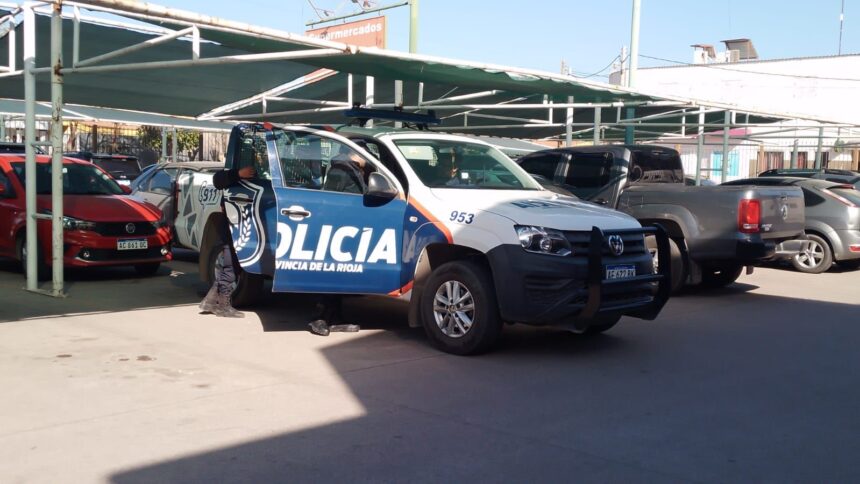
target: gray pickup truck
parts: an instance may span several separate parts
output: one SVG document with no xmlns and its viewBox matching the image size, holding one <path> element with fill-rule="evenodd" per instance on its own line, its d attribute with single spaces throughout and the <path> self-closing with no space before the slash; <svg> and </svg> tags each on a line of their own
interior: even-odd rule
<svg viewBox="0 0 860 484">
<path fill-rule="evenodd" d="M 582 199 L 601 205 L 610 206 L 635 217 L 644 225 L 658 223 L 669 232 L 672 258 L 672 288 L 677 291 L 686 283 L 717 287 L 730 284 L 738 278 L 745 266 L 751 267 L 768 260 L 792 257 L 803 248 L 805 214 L 802 191 L 795 187 L 735 186 L 686 186 L 682 163 L 677 151 L 659 146 L 639 145 L 603 145 L 590 147 L 561 148 L 535 152 L 519 159 L 521 166 L 549 189 L 569 192 Z"/>
</svg>

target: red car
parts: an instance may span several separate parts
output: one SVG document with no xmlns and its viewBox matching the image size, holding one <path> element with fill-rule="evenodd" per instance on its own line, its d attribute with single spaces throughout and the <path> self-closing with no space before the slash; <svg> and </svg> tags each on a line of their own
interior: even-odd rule
<svg viewBox="0 0 860 484">
<path fill-rule="evenodd" d="M 161 263 L 171 259 L 171 235 L 168 227 L 163 224 L 160 211 L 153 205 L 127 196 L 126 191 L 105 171 L 93 164 L 65 157 L 63 166 L 64 216 L 64 263 L 66 267 L 132 266 L 142 275 L 154 275 Z M 15 258 L 23 263 L 26 256 L 25 239 L 24 155 L 0 154 L 0 256 Z M 39 213 L 51 213 L 51 176 L 50 157 L 37 155 L 37 209 Z M 39 220 L 37 226 L 39 243 L 38 272 L 41 279 L 50 278 L 51 250 L 51 225 L 49 220 Z"/>
</svg>

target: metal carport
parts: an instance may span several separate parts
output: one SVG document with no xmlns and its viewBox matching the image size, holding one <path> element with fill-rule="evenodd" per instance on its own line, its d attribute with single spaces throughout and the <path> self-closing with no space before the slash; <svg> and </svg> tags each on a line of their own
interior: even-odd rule
<svg viewBox="0 0 860 484">
<path fill-rule="evenodd" d="M 55 1 L 0 5 L 0 58 L 9 62 L 0 68 L 0 97 L 25 99 L 27 134 L 27 252 L 35 254 L 35 218 L 52 219 L 53 261 L 62 261 L 62 197 L 61 158 L 63 107 L 66 100 L 78 104 L 206 119 L 270 119 L 309 122 L 333 122 L 344 108 L 357 103 L 372 107 L 401 107 L 405 110 L 435 109 L 446 120 L 439 130 L 533 138 L 564 135 L 568 143 L 577 135 L 602 140 L 606 129 L 632 140 L 633 130 L 656 129 L 651 135 L 696 129 L 701 143 L 706 130 L 723 130 L 728 141 L 728 128 L 794 117 L 789 113 L 745 113 L 742 107 L 659 97 L 568 76 L 538 71 L 351 46 L 128 0 L 93 0 L 86 2 Z M 36 99 L 52 101 L 53 210 L 50 216 L 35 214 L 34 134 Z M 53 295 L 63 294 L 63 264 L 53 263 Z M 134 23 L 83 16 L 82 9 L 132 18 Z M 27 264 L 27 290 L 37 291 L 35 260 L 30 257 Z M 816 128 L 824 120 L 809 120 Z"/>
</svg>

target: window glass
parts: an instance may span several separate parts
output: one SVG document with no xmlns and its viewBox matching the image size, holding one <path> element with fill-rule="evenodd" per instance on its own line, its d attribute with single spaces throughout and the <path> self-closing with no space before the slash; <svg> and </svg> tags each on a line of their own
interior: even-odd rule
<svg viewBox="0 0 860 484">
<path fill-rule="evenodd" d="M 4 172 L 0 170 L 0 198 L 14 198 L 15 196 L 14 190 L 8 178 Z"/>
<path fill-rule="evenodd" d="M 137 159 L 129 157 L 125 158 L 99 158 L 93 157 L 92 162 L 115 177 L 125 176 L 129 178 L 133 178 L 139 175 L 141 171 Z"/>
<path fill-rule="evenodd" d="M 860 190 L 847 188 L 835 188 L 830 190 L 838 195 L 843 197 L 857 205 L 860 206 Z"/>
<path fill-rule="evenodd" d="M 494 147 L 480 144 L 438 139 L 401 139 L 393 141 L 420 180 L 430 188 L 508 189 L 523 190 L 540 190 L 540 186 L 520 167 Z"/>
<path fill-rule="evenodd" d="M 260 131 L 256 132 L 248 132 L 242 139 L 235 168 L 242 168 L 248 166 L 254 167 L 256 174 L 255 178 L 269 180 L 271 177 L 269 166 L 267 144 L 266 146 L 265 132 Z"/>
<path fill-rule="evenodd" d="M 565 188 L 572 192 L 578 197 L 588 199 L 610 183 L 613 177 L 613 162 L 614 158 L 612 154 L 607 152 L 597 153 L 571 153 L 568 171 L 564 181 Z"/>
<path fill-rule="evenodd" d="M 283 182 L 285 187 L 295 187 L 358 194 L 365 193 L 369 175 L 376 169 L 363 157 L 358 152 L 341 142 L 309 133 L 282 130 L 275 132 L 276 145 L 283 175 Z"/>
<path fill-rule="evenodd" d="M 652 183 L 682 183 L 684 179 L 683 167 L 678 153 L 674 151 L 653 149 L 646 151 L 633 151 L 632 153 L 628 176 L 631 183 L 649 184 Z"/>
<path fill-rule="evenodd" d="M 152 177 L 149 182 L 147 191 L 151 192 L 167 194 L 171 193 L 174 178 L 177 170 L 173 168 L 170 169 L 158 170 Z"/>
<path fill-rule="evenodd" d="M 386 168 L 394 174 L 404 189 L 408 194 L 408 180 L 402 167 L 392 154 L 388 148 L 373 139 L 360 138 L 351 140 L 376 157 Z"/>
<path fill-rule="evenodd" d="M 92 164 L 74 163 L 65 163 L 63 167 L 63 194 L 78 195 L 94 195 L 121 194 L 125 193 L 112 177 Z M 52 190 L 51 179 L 51 165 L 47 163 L 38 163 L 36 167 L 36 185 L 38 194 L 50 194 Z M 25 185 L 25 168 L 23 162 L 12 163 L 13 169 L 21 184 Z"/>
<path fill-rule="evenodd" d="M 560 155 L 540 155 L 538 156 L 533 156 L 523 159 L 520 165 L 521 167 L 531 174 L 539 175 L 552 182 L 555 178 L 555 175 L 559 160 Z"/>
<path fill-rule="evenodd" d="M 810 207 L 814 206 L 819 205 L 825 202 L 825 199 L 821 196 L 806 188 L 802 188 L 804 196 L 804 203 L 805 207 Z"/>
</svg>

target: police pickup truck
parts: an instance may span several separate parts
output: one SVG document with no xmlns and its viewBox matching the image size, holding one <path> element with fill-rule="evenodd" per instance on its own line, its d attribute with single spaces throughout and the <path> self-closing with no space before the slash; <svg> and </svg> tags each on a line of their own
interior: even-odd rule
<svg viewBox="0 0 860 484">
<path fill-rule="evenodd" d="M 515 163 L 484 141 L 425 131 L 349 127 L 320 129 L 304 126 L 276 127 L 267 123 L 236 125 L 229 141 L 226 168 L 256 167 L 257 176 L 221 192 L 212 187 L 211 174 L 190 170 L 177 178 L 176 242 L 200 252 L 201 277 L 210 282 L 221 233 L 229 233 L 242 269 L 234 294 L 234 304 L 247 305 L 263 292 L 263 279 L 271 279 L 273 292 L 365 294 L 386 295 L 409 301 L 409 325 L 423 327 L 431 341 L 443 351 L 464 355 L 489 349 L 500 333 L 504 322 L 563 326 L 580 333 L 600 333 L 614 326 L 623 315 L 653 320 L 667 300 L 669 264 L 660 264 L 659 274 L 643 241 L 646 234 L 658 234 L 659 249 L 668 257 L 668 239 L 659 227 L 644 228 L 629 215 L 545 190 Z M 346 160 L 363 168 L 362 180 L 351 180 L 341 168 Z"/>
</svg>

